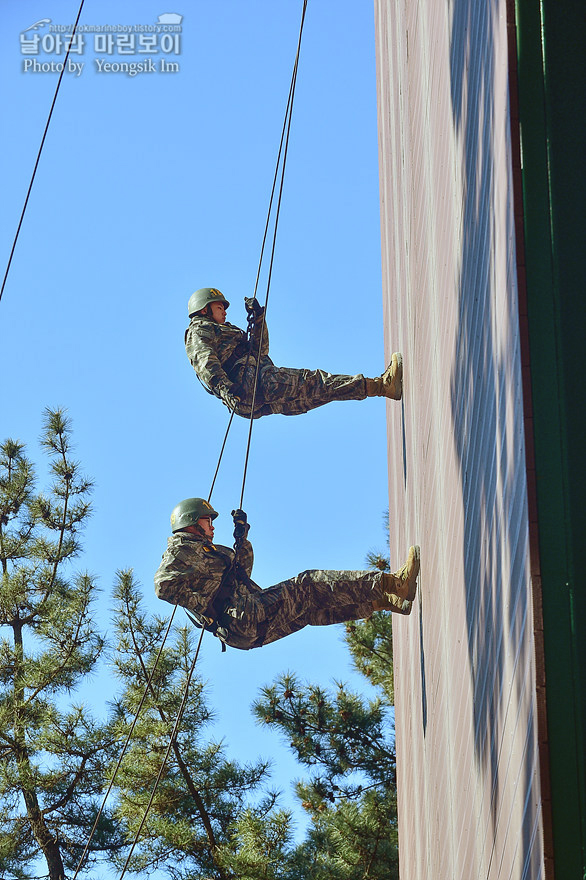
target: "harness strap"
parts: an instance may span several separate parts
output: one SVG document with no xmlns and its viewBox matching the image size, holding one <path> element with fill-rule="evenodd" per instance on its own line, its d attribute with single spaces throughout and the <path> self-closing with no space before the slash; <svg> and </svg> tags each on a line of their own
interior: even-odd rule
<svg viewBox="0 0 586 880">
<path fill-rule="evenodd" d="M 230 606 L 231 597 L 229 580 L 232 575 L 243 581 L 249 586 L 256 587 L 238 558 L 246 532 L 246 515 L 242 510 L 232 511 L 234 522 L 234 557 L 222 574 L 219 587 L 206 608 L 206 615 L 191 609 L 184 608 L 189 619 L 196 627 L 204 629 L 220 639 L 222 643 L 222 652 L 226 651 L 226 646 L 229 635 L 229 616 L 225 613 Z M 262 645 L 269 624 L 267 620 L 259 629 L 257 644 Z M 242 515 L 237 521 L 236 514 Z"/>
<path fill-rule="evenodd" d="M 228 630 L 224 624 L 225 620 L 225 612 L 230 600 L 229 580 L 230 576 L 237 568 L 246 574 L 237 561 L 237 552 L 231 563 L 227 566 L 222 575 L 219 587 L 206 609 L 206 615 L 191 609 L 184 608 L 188 617 L 195 626 L 204 629 L 220 639 L 222 643 L 222 652 L 225 652 L 228 635 Z"/>
<path fill-rule="evenodd" d="M 226 628 L 221 626 L 219 622 L 196 611 L 184 608 L 185 612 L 190 620 L 197 628 L 204 629 L 220 639 L 222 643 L 222 652 L 226 651 L 226 642 L 228 635 Z"/>
<path fill-rule="evenodd" d="M 239 361 L 250 355 L 250 344 L 246 340 L 237 344 L 231 355 L 221 365 L 225 372 L 229 374 L 230 372 Z"/>
<path fill-rule="evenodd" d="M 234 350 L 227 360 L 220 365 L 228 375 L 232 369 L 236 366 L 238 362 L 246 358 L 247 362 L 250 356 L 250 352 L 251 350 L 248 341 L 243 341 L 238 343 Z M 213 391 L 208 386 L 196 372 L 196 375 L 200 383 L 207 393 L 215 396 Z"/>
</svg>

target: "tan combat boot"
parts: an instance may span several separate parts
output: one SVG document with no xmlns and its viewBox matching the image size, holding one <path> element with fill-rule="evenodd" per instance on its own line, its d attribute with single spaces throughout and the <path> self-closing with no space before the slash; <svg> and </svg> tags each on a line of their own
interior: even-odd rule
<svg viewBox="0 0 586 880">
<path fill-rule="evenodd" d="M 397 400 L 401 399 L 402 395 L 403 362 L 401 353 L 394 353 L 392 357 L 389 365 L 382 376 L 374 379 L 366 378 L 366 393 L 368 397 L 381 396 Z"/>
<path fill-rule="evenodd" d="M 420 567 L 420 550 L 419 546 L 411 546 L 409 550 L 407 560 L 401 569 L 394 574 L 383 572 L 381 586 L 386 599 L 395 606 L 397 597 L 401 600 L 408 601 L 410 604 L 415 598 L 417 586 L 417 578 Z"/>
</svg>

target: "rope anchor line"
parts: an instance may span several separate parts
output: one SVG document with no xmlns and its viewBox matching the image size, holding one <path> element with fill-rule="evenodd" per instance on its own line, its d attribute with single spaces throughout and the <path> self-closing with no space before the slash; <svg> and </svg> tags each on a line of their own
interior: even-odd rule
<svg viewBox="0 0 586 880">
<path fill-rule="evenodd" d="M 32 190 L 52 116 L 55 107 L 61 84 L 67 65 L 73 41 L 82 12 L 85 0 L 81 0 L 77 15 L 72 32 L 72 37 L 67 49 L 46 123 L 25 199 L 9 256 L 2 283 L 0 290 L 0 301 L 4 292 L 16 247 Z"/>
</svg>

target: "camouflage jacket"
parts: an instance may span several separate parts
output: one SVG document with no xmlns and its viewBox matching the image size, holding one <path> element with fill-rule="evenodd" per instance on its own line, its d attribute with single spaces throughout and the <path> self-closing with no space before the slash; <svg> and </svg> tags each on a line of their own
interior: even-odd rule
<svg viewBox="0 0 586 880">
<path fill-rule="evenodd" d="M 185 531 L 179 531 L 169 537 L 167 548 L 154 578 L 156 597 L 211 617 L 215 617 L 211 605 L 222 585 L 222 578 L 234 559 L 234 550 Z M 249 541 L 244 539 L 239 555 L 239 564 L 229 577 L 226 587 L 228 594 L 235 604 L 252 590 L 260 592 L 260 587 L 249 580 L 253 564 L 253 549 Z M 240 566 L 245 572 L 239 573 Z"/>
<path fill-rule="evenodd" d="M 212 392 L 222 387 L 230 389 L 235 380 L 232 376 L 239 372 L 237 368 L 246 362 L 248 351 L 246 340 L 246 333 L 236 326 L 229 323 L 219 324 L 205 316 L 194 315 L 185 334 L 185 344 L 187 355 L 199 378 Z M 264 322 L 255 329 L 248 363 L 253 367 L 256 363 L 256 355 L 262 331 L 261 359 L 269 361 L 268 357 L 269 347 L 268 330 Z"/>
</svg>

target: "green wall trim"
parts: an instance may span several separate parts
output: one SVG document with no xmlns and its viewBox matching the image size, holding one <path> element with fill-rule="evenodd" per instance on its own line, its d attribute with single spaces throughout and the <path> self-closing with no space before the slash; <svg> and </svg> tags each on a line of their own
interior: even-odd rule
<svg viewBox="0 0 586 880">
<path fill-rule="evenodd" d="M 539 531 L 539 552 L 542 583 L 555 871 L 557 880 L 586 878 L 586 454 L 586 400 L 583 355 L 586 345 L 586 12 L 583 0 L 515 0 L 527 295 Z"/>
</svg>

